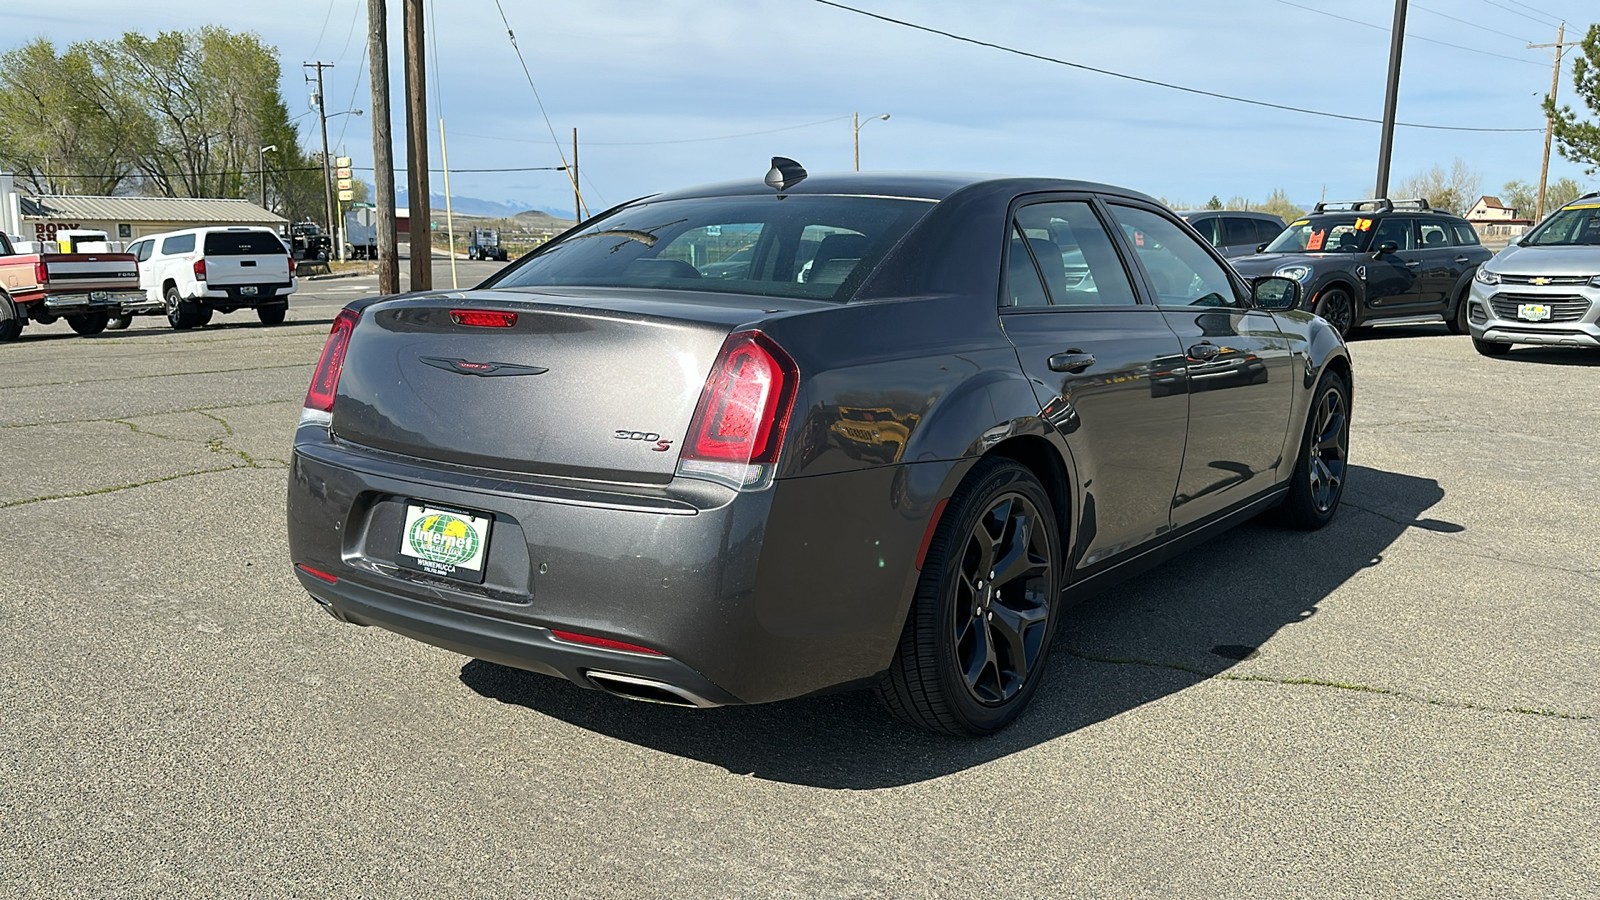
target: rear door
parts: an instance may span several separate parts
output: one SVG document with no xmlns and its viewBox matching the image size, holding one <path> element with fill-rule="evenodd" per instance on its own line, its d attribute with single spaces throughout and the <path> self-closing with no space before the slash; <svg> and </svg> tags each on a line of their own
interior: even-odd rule
<svg viewBox="0 0 1600 900">
<path fill-rule="evenodd" d="M 1457 280 L 1467 267 L 1467 258 L 1457 243 L 1449 220 L 1418 219 L 1418 230 L 1420 243 L 1417 255 L 1420 262 L 1416 312 L 1447 312 Z"/>
<path fill-rule="evenodd" d="M 1160 391 L 1157 379 L 1181 358 L 1181 346 L 1156 307 L 1138 303 L 1127 261 L 1120 255 L 1098 210 L 1086 195 L 1041 197 L 1016 208 L 1005 250 L 1007 279 L 1001 298 L 1001 322 L 1036 393 L 1044 417 L 1063 435 L 1077 473 L 1079 524 L 1071 555 L 1079 571 L 1098 569 L 1170 529 L 1170 506 L 1182 459 L 1188 411 L 1185 395 Z"/>
<path fill-rule="evenodd" d="M 206 283 L 213 288 L 238 288 L 243 296 L 250 296 L 252 287 L 262 296 L 270 296 L 269 289 L 286 287 L 290 284 L 289 256 L 277 235 L 265 229 L 229 229 L 206 232 L 203 236 L 201 251 L 206 263 Z"/>
<path fill-rule="evenodd" d="M 1188 402 L 1188 437 L 1172 508 L 1172 525 L 1177 528 L 1204 521 L 1272 488 L 1277 483 L 1292 400 L 1294 365 L 1291 344 L 1269 312 L 1251 309 L 1241 284 L 1230 275 L 1226 265 L 1155 208 L 1112 202 L 1108 205 L 1153 291 L 1162 315 L 1183 348 L 1169 381 L 1152 385 Z"/>
</svg>

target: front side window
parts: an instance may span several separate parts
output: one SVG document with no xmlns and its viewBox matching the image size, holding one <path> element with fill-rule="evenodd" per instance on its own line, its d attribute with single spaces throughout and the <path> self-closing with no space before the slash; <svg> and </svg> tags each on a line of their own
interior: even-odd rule
<svg viewBox="0 0 1600 900">
<path fill-rule="evenodd" d="M 672 290 L 708 291 L 844 301 L 893 247 L 934 205 L 932 201 L 898 198 L 825 195 L 767 195 L 646 201 L 626 207 L 588 224 L 583 230 L 544 247 L 489 283 L 496 287 L 553 286 L 638 287 Z"/>
<path fill-rule="evenodd" d="M 1156 291 L 1159 304 L 1167 306 L 1243 306 L 1225 269 L 1198 243 L 1165 217 L 1144 209 L 1112 204 L 1113 214 Z"/>
<path fill-rule="evenodd" d="M 1010 305 L 1099 306 L 1129 306 L 1138 303 L 1130 278 L 1106 229 L 1087 201 L 1064 201 L 1031 204 L 1020 209 L 1015 218 L 1008 267 L 1011 278 L 1024 280 L 1029 267 L 1035 270 L 1035 279 L 1042 277 L 1045 291 L 1035 294 L 1030 287 L 1011 287 Z"/>
<path fill-rule="evenodd" d="M 1387 243 L 1393 243 L 1401 251 L 1416 249 L 1414 221 L 1408 218 L 1395 218 L 1391 217 L 1383 220 L 1375 230 L 1372 247 L 1377 248 Z"/>
</svg>

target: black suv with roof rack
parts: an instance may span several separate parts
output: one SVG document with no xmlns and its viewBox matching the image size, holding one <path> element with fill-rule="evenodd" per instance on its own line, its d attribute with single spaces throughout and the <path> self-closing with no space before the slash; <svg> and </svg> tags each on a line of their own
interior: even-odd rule
<svg viewBox="0 0 1600 900">
<path fill-rule="evenodd" d="M 1443 321 L 1452 332 L 1460 332 L 1462 319 L 1456 313 L 1466 298 L 1475 271 L 1494 254 L 1482 245 L 1472 225 L 1459 216 L 1431 208 L 1425 199 L 1318 202 L 1311 213 L 1295 221 L 1256 254 L 1230 261 L 1246 278 L 1275 275 L 1297 279 L 1304 286 L 1304 305 L 1345 334 L 1366 324 Z"/>
</svg>

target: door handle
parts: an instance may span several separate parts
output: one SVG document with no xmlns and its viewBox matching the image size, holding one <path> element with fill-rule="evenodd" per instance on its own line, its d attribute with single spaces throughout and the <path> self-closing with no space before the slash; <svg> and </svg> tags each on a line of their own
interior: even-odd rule
<svg viewBox="0 0 1600 900">
<path fill-rule="evenodd" d="M 1049 358 L 1048 363 L 1050 369 L 1057 372 L 1078 373 L 1093 365 L 1096 361 L 1093 355 L 1082 351 L 1076 348 L 1072 348 L 1065 352 L 1053 355 Z"/>
<path fill-rule="evenodd" d="M 1468 264 L 1470 260 L 1464 256 L 1458 256 L 1453 260 L 1458 264 Z"/>
<path fill-rule="evenodd" d="M 1416 268 L 1420 266 L 1420 261 L 1409 261 L 1405 263 L 1407 268 Z"/>
<path fill-rule="evenodd" d="M 1220 348 L 1216 345 L 1209 342 L 1202 342 L 1188 348 L 1186 352 L 1189 359 L 1200 361 L 1208 361 L 1216 359 L 1220 352 Z"/>
</svg>

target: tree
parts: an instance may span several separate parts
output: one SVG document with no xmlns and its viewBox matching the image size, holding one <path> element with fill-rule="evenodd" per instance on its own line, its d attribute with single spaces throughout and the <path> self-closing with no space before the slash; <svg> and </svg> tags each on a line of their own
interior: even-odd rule
<svg viewBox="0 0 1600 900">
<path fill-rule="evenodd" d="M 1576 181 L 1569 177 L 1563 177 L 1547 185 L 1546 194 L 1546 211 L 1556 209 L 1579 198 L 1584 192 L 1584 188 Z"/>
<path fill-rule="evenodd" d="M 1467 212 L 1480 195 L 1481 175 L 1468 167 L 1464 161 L 1458 158 L 1452 162 L 1448 172 L 1436 163 L 1427 171 L 1401 181 L 1394 193 L 1400 197 L 1426 199 L 1433 208 L 1459 214 Z"/>
<path fill-rule="evenodd" d="M 1563 157 L 1586 166 L 1585 175 L 1600 172 L 1600 124 L 1581 120 L 1569 104 L 1557 107 L 1552 97 L 1546 96 L 1543 102 L 1544 111 L 1551 121 L 1553 136 Z M 1600 24 L 1593 24 L 1580 44 L 1581 55 L 1575 58 L 1573 66 L 1573 82 L 1578 95 L 1593 113 L 1600 115 Z M 1551 205 L 1547 194 L 1547 209 Z"/>
<path fill-rule="evenodd" d="M 133 172 L 116 119 L 108 108 L 109 93 L 82 45 L 74 45 L 58 56 L 53 44 L 43 37 L 0 56 L 0 164 L 14 171 L 23 183 L 38 193 L 110 195 L 122 187 Z"/>
<path fill-rule="evenodd" d="M 1291 222 L 1303 216 L 1305 211 L 1289 200 L 1286 190 L 1277 187 L 1263 204 L 1250 204 L 1247 208 L 1251 210 L 1269 213 L 1277 216 L 1287 222 Z"/>
<path fill-rule="evenodd" d="M 1222 202 L 1218 196 L 1213 194 L 1207 203 L 1205 208 L 1209 210 L 1222 210 L 1224 207 Z"/>
<path fill-rule="evenodd" d="M 1537 202 L 1537 186 L 1520 180 L 1513 180 L 1504 184 L 1501 190 L 1500 199 L 1504 205 L 1517 209 L 1519 213 L 1531 217 Z"/>
</svg>

